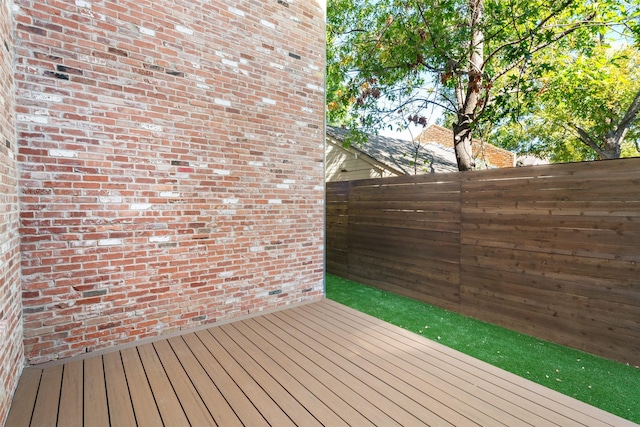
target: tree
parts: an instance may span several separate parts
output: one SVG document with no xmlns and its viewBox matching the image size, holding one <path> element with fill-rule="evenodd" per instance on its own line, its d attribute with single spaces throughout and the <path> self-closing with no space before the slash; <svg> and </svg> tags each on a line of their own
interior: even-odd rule
<svg viewBox="0 0 640 427">
<path fill-rule="evenodd" d="M 545 157 L 553 161 L 575 161 L 618 158 L 627 155 L 639 155 L 640 129 L 637 119 L 640 109 L 640 53 L 634 46 L 615 49 L 606 44 L 601 44 L 589 55 L 575 55 L 557 56 L 551 59 L 556 64 L 540 80 L 536 105 L 516 122 L 497 130 L 492 137 L 493 142 L 506 148 L 515 149 L 520 152 Z"/>
<path fill-rule="evenodd" d="M 544 54 L 549 48 L 581 50 L 592 46 L 596 40 L 595 34 L 603 29 L 606 23 L 618 22 L 631 27 L 632 23 L 626 8 L 630 4 L 622 0 L 582 1 L 566 0 L 555 2 L 536 0 L 435 0 L 429 3 L 417 0 L 328 0 L 328 121 L 373 131 L 383 126 L 397 126 L 407 119 L 417 124 L 427 125 L 427 121 L 422 112 L 428 105 L 435 105 L 456 116 L 453 124 L 454 142 L 459 171 L 474 169 L 471 146 L 474 129 L 483 121 L 495 120 L 527 104 L 536 92 L 536 81 L 550 66 Z"/>
</svg>

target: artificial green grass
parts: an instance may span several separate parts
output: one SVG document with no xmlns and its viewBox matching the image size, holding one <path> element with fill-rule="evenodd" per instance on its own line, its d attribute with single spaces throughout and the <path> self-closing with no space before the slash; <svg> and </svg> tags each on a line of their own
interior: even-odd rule
<svg viewBox="0 0 640 427">
<path fill-rule="evenodd" d="M 326 275 L 326 293 L 328 298 L 431 339 L 520 376 L 634 422 L 640 423 L 640 369 L 535 338 L 477 320 L 414 300 L 370 287 L 332 275 Z"/>
</svg>

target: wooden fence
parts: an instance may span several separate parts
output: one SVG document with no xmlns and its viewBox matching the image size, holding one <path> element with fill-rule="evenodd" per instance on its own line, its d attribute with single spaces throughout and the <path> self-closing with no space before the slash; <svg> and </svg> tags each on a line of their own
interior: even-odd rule
<svg viewBox="0 0 640 427">
<path fill-rule="evenodd" d="M 414 298 L 518 331 L 619 361 L 640 365 L 640 158 L 596 162 L 327 183 L 327 272 Z"/>
</svg>

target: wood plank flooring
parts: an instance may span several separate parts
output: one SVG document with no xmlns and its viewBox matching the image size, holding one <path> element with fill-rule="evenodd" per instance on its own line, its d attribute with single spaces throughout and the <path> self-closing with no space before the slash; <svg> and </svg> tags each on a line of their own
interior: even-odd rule
<svg viewBox="0 0 640 427">
<path fill-rule="evenodd" d="M 632 423 L 452 350 L 439 344 L 326 299 L 318 302 L 101 355 L 44 368 L 26 368 L 20 380 L 6 426 L 252 426 L 394 426 L 463 426 L 472 425 L 495 426 L 632 426 Z"/>
</svg>

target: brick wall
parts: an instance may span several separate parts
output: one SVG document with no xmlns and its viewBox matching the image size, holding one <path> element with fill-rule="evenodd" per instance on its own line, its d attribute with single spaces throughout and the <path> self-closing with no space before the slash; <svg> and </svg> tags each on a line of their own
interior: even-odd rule
<svg viewBox="0 0 640 427">
<path fill-rule="evenodd" d="M 319 297 L 323 294 L 323 226 L 324 12 L 317 1 L 124 0 L 17 0 L 16 22 L 18 107 L 17 116 L 20 165 L 23 294 L 26 356 L 30 363 L 39 363 Z"/>
<path fill-rule="evenodd" d="M 16 386 L 23 364 L 21 286 L 20 282 L 19 219 L 17 155 L 14 116 L 15 101 L 13 71 L 13 43 L 11 19 L 10 0 L 1 0 L 0 5 L 0 425 L 3 425 L 8 412 L 12 393 Z"/>
<path fill-rule="evenodd" d="M 478 159 L 495 167 L 503 168 L 515 166 L 515 157 L 514 153 L 473 138 L 472 149 L 474 158 Z M 422 143 L 436 143 L 448 147 L 454 148 L 453 136 L 453 132 L 449 129 L 436 125 L 429 125 L 416 139 Z"/>
</svg>

